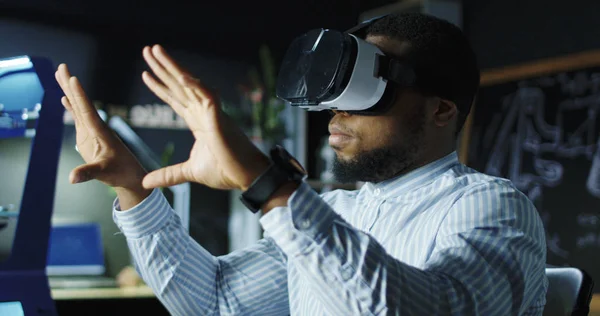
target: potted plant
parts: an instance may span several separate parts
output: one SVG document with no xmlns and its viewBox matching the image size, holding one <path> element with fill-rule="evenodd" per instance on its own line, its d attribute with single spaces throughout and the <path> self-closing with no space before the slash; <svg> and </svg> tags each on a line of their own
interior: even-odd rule
<svg viewBox="0 0 600 316">
<path fill-rule="evenodd" d="M 274 60 L 270 50 L 267 45 L 261 45 L 259 52 L 260 66 L 261 72 L 254 66 L 250 68 L 248 75 L 248 83 L 239 85 L 239 90 L 241 94 L 241 101 L 239 106 L 232 106 L 227 104 L 223 104 L 224 111 L 232 117 L 245 131 L 256 145 L 264 151 L 269 149 L 273 145 L 282 142 L 287 136 L 284 122 L 282 118 L 282 113 L 285 108 L 285 103 L 276 97 L 275 92 L 275 87 L 277 74 Z"/>
</svg>

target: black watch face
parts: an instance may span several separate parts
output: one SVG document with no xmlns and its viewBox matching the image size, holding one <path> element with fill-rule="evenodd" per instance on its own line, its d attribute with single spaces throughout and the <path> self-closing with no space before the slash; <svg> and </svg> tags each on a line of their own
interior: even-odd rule
<svg viewBox="0 0 600 316">
<path fill-rule="evenodd" d="M 306 175 L 306 171 L 305 170 L 300 164 L 294 157 L 291 157 L 289 160 L 290 165 L 291 165 L 298 171 L 304 175 Z"/>
<path fill-rule="evenodd" d="M 280 146 L 276 146 L 272 152 L 272 158 L 277 163 L 282 166 L 286 167 L 290 166 L 295 170 L 289 170 L 293 172 L 298 172 L 306 176 L 306 171 L 297 160 L 291 155 L 284 148 Z"/>
</svg>

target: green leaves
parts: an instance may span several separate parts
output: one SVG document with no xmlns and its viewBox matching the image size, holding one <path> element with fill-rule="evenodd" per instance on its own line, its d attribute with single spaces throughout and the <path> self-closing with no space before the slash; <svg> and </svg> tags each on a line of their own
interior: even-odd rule
<svg viewBox="0 0 600 316">
<path fill-rule="evenodd" d="M 277 75 L 275 70 L 275 66 L 273 58 L 270 50 L 267 45 L 262 45 L 259 50 L 259 56 L 262 67 L 262 72 L 266 93 L 266 97 L 269 99 L 274 97 L 276 77 Z"/>
<path fill-rule="evenodd" d="M 243 111 L 241 106 L 233 106 L 222 103 L 223 110 L 235 120 L 239 124 L 247 127 L 244 129 L 249 131 L 252 137 L 277 142 L 283 140 L 286 136 L 286 129 L 280 113 L 286 108 L 284 102 L 276 98 L 275 94 L 277 73 L 275 62 L 271 52 L 267 45 L 262 45 L 259 50 L 259 56 L 260 66 L 251 66 L 248 72 L 248 77 L 249 85 L 240 85 L 244 100 L 241 104 L 248 103 L 251 105 L 250 111 Z M 246 126 L 249 122 L 251 126 Z"/>
</svg>

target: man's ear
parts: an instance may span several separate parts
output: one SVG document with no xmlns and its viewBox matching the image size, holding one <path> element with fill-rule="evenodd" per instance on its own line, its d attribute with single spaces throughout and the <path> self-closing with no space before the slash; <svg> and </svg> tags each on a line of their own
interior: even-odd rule
<svg viewBox="0 0 600 316">
<path fill-rule="evenodd" d="M 431 101 L 434 102 L 434 107 L 433 120 L 436 126 L 443 127 L 451 123 L 454 118 L 457 117 L 458 111 L 455 103 L 454 102 L 438 98 L 435 98 Z"/>
</svg>

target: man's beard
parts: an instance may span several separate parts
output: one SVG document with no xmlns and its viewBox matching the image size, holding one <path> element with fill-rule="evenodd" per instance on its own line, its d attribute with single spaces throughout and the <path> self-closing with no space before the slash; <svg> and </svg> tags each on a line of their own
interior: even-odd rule
<svg viewBox="0 0 600 316">
<path fill-rule="evenodd" d="M 424 120 L 424 116 L 415 115 L 415 119 L 410 124 L 409 128 L 405 128 L 404 142 L 399 142 L 375 149 L 359 153 L 352 160 L 341 160 L 336 154 L 332 169 L 333 174 L 336 180 L 341 183 L 349 183 L 360 181 L 377 183 L 394 177 L 404 173 L 412 168 L 416 163 L 422 147 Z"/>
</svg>

